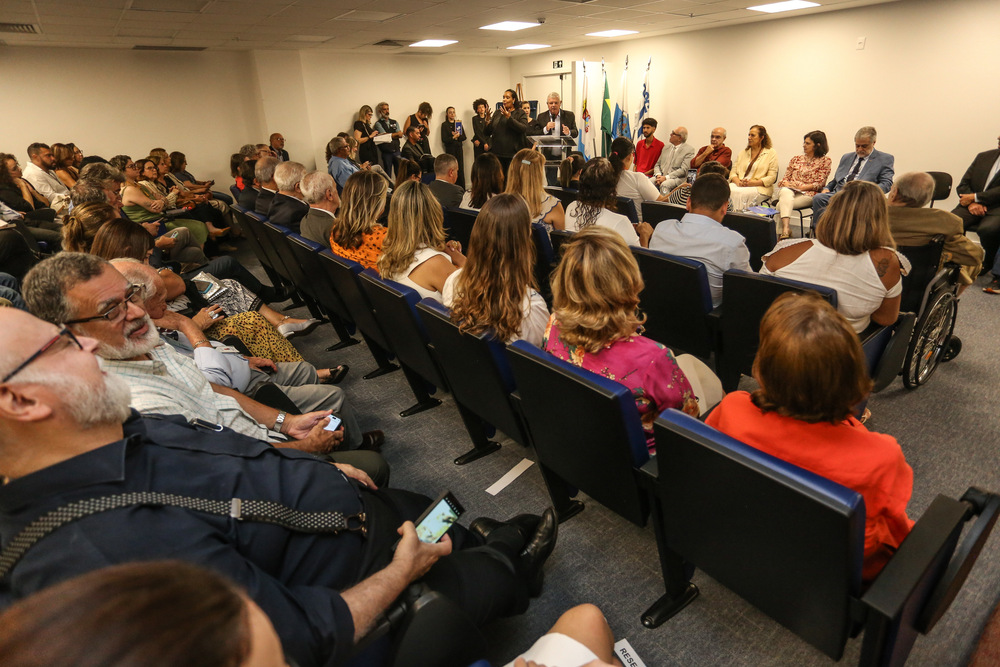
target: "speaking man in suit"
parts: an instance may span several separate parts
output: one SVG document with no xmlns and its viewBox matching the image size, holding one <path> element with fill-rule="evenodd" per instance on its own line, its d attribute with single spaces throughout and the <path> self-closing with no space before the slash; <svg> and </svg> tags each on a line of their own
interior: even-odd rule
<svg viewBox="0 0 1000 667">
<path fill-rule="evenodd" d="M 985 265 L 992 265 L 1000 245 L 1000 137 L 998 137 L 998 148 L 979 153 L 968 168 L 956 189 L 959 199 L 959 206 L 952 211 L 962 219 L 965 231 L 977 231 L 985 253 Z"/>
<path fill-rule="evenodd" d="M 894 174 L 894 155 L 875 150 L 877 135 L 875 128 L 867 125 L 859 129 L 855 136 L 856 151 L 843 155 L 834 176 L 823 191 L 813 197 L 813 226 L 818 222 L 831 197 L 843 188 L 845 184 L 854 180 L 868 181 L 876 184 L 883 192 L 888 193 L 892 185 Z"/>
<path fill-rule="evenodd" d="M 561 97 L 557 92 L 551 92 L 547 98 L 547 104 L 548 110 L 538 115 L 528 133 L 534 135 L 568 136 L 576 139 L 579 133 L 575 123 L 575 117 L 572 112 L 561 109 Z M 550 158 L 561 159 L 564 154 L 564 149 L 560 148 L 543 149 L 543 154 Z"/>
</svg>

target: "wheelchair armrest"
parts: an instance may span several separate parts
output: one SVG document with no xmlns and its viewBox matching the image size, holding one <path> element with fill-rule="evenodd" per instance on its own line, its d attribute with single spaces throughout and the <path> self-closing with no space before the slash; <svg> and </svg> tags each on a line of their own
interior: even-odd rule
<svg viewBox="0 0 1000 667">
<path fill-rule="evenodd" d="M 861 603 L 866 608 L 865 629 L 860 665 L 903 664 L 888 661 L 886 656 L 896 653 L 895 658 L 905 657 L 915 640 L 916 630 L 912 625 L 941 579 L 957 543 L 968 512 L 969 504 L 939 495 L 922 515 L 894 555 L 861 598 Z"/>
<path fill-rule="evenodd" d="M 877 393 L 891 384 L 898 375 L 903 364 L 915 323 L 916 317 L 914 313 L 902 312 L 899 316 L 891 338 L 887 344 L 876 366 L 873 376 L 874 384 L 873 393 Z"/>
</svg>

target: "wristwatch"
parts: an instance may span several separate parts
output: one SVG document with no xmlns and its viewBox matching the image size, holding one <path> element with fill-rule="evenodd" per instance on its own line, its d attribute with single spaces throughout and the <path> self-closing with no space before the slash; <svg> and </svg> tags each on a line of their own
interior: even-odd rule
<svg viewBox="0 0 1000 667">
<path fill-rule="evenodd" d="M 286 411 L 280 411 L 277 416 L 274 423 L 272 429 L 280 433 L 281 429 L 286 417 Z"/>
</svg>

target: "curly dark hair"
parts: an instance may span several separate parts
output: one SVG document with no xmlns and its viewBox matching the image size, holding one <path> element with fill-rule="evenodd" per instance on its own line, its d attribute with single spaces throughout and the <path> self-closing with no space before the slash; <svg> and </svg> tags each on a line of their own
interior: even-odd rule
<svg viewBox="0 0 1000 667">
<path fill-rule="evenodd" d="M 608 159 L 601 157 L 588 161 L 580 174 L 578 202 L 580 210 L 578 216 L 578 225 L 580 229 L 594 225 L 601 210 L 606 208 L 610 210 L 616 210 L 617 188 L 617 178 L 612 165 Z"/>
</svg>

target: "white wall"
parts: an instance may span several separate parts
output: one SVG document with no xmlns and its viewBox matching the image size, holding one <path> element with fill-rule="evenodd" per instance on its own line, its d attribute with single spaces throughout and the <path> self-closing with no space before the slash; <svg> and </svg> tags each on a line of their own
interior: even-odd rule
<svg viewBox="0 0 1000 667">
<path fill-rule="evenodd" d="M 853 149 L 853 134 L 859 126 L 872 125 L 879 131 L 878 148 L 896 155 L 896 174 L 914 170 L 948 171 L 958 181 L 976 153 L 996 146 L 1000 89 L 997 84 L 1000 43 L 995 37 L 995 26 L 1000 24 L 1000 3 L 989 0 L 962 0 L 947 3 L 907 1 L 737 26 L 526 55 L 511 59 L 511 80 L 552 67 L 552 60 L 588 61 L 590 109 L 599 127 L 603 79 L 589 64 L 606 58 L 612 106 L 617 98 L 625 55 L 629 55 L 629 112 L 638 112 L 646 61 L 651 55 L 651 115 L 658 120 L 661 141 L 676 125 L 687 125 L 694 147 L 707 144 L 711 127 L 727 127 L 730 147 L 743 149 L 750 124 L 763 124 L 774 139 L 782 172 L 791 156 L 801 151 L 801 135 L 816 128 L 827 132 L 835 165 L 840 154 Z M 859 35 L 867 38 L 865 50 L 855 50 Z M 577 100 L 582 82 L 576 80 Z"/>
<path fill-rule="evenodd" d="M 96 154 L 108 158 L 121 153 L 144 158 L 152 147 L 185 152 L 192 172 L 201 179 L 215 178 L 224 189 L 231 181 L 228 158 L 242 143 L 263 141 L 253 59 L 245 52 L 162 53 L 111 49 L 68 49 L 0 46 L 0 88 L 4 96 L 0 151 L 10 152 L 25 164 L 27 146 L 33 142 L 75 142 L 87 155 Z"/>
</svg>

